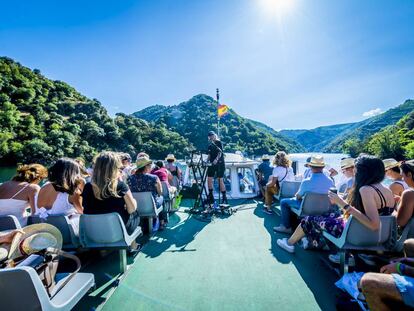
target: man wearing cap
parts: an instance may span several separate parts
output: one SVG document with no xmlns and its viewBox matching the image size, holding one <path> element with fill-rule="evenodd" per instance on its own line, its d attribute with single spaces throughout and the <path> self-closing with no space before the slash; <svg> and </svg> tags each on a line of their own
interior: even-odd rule
<svg viewBox="0 0 414 311">
<path fill-rule="evenodd" d="M 292 233 L 292 230 L 290 220 L 290 216 L 291 208 L 299 209 L 301 201 L 306 194 L 311 192 L 313 193 L 328 194 L 330 188 L 334 186 L 332 179 L 324 174 L 323 170 L 325 166 L 324 158 L 321 156 L 315 155 L 317 156 L 312 156 L 308 164 L 312 172 L 311 176 L 303 180 L 295 197 L 293 198 L 282 199 L 280 203 L 281 211 L 281 225 L 273 228 L 276 232 L 288 233 Z"/>
<path fill-rule="evenodd" d="M 213 181 L 214 177 L 217 177 L 220 186 L 220 190 L 222 194 L 222 203 L 227 204 L 226 190 L 223 179 L 225 170 L 225 165 L 223 147 L 221 142 L 213 130 L 208 133 L 208 138 L 210 143 L 208 149 L 208 161 L 210 164 L 207 171 L 208 181 L 208 187 L 209 191 L 208 198 L 210 204 L 214 202 L 213 189 Z"/>
<path fill-rule="evenodd" d="M 270 159 L 269 155 L 265 154 L 262 157 L 262 163 L 258 165 L 259 181 L 260 189 L 263 196 L 264 198 L 265 194 L 265 188 L 270 176 L 271 176 L 273 171 L 273 167 L 270 164 Z"/>
</svg>

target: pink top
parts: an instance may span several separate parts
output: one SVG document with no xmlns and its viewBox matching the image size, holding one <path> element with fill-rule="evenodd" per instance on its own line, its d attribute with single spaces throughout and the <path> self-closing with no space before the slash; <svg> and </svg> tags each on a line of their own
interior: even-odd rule
<svg viewBox="0 0 414 311">
<path fill-rule="evenodd" d="M 151 174 L 157 175 L 161 182 L 167 182 L 168 184 L 168 172 L 166 168 L 162 167 L 163 168 L 160 168 L 151 172 Z"/>
</svg>

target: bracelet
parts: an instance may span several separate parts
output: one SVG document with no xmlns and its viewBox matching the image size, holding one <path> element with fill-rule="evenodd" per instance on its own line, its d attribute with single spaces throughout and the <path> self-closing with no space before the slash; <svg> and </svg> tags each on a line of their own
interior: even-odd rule
<svg viewBox="0 0 414 311">
<path fill-rule="evenodd" d="M 401 264 L 399 261 L 396 265 L 396 269 L 399 275 L 401 275 Z"/>
</svg>

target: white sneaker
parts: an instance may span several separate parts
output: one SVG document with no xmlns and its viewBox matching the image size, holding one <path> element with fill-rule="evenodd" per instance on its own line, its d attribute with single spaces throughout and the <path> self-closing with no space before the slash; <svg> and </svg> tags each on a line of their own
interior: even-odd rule
<svg viewBox="0 0 414 311">
<path fill-rule="evenodd" d="M 330 254 L 328 257 L 330 261 L 336 264 L 340 264 L 340 257 L 339 253 L 335 253 L 337 254 Z M 353 267 L 355 266 L 355 259 L 353 255 L 351 253 L 348 259 L 348 266 Z"/>
<path fill-rule="evenodd" d="M 292 233 L 292 229 L 291 228 L 287 228 L 283 225 L 280 225 L 276 227 L 273 227 L 273 230 L 276 232 L 290 234 Z"/>
<path fill-rule="evenodd" d="M 278 239 L 277 241 L 277 245 L 285 250 L 290 253 L 294 253 L 294 245 L 289 245 L 288 243 L 288 239 L 286 238 L 282 238 L 284 239 Z"/>
</svg>

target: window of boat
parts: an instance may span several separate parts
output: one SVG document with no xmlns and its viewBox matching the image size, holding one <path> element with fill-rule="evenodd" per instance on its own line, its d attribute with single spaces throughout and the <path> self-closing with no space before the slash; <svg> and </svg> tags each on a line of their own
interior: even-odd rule
<svg viewBox="0 0 414 311">
<path fill-rule="evenodd" d="M 224 175 L 224 176 L 223 180 L 226 188 L 226 192 L 230 193 L 231 191 L 231 173 L 229 168 L 226 168 Z M 218 181 L 215 177 L 214 182 L 214 188 L 215 192 L 219 192 Z"/>
<path fill-rule="evenodd" d="M 255 192 L 254 174 L 252 169 L 250 168 L 238 168 L 237 171 L 239 185 L 240 193 L 250 194 Z"/>
</svg>

